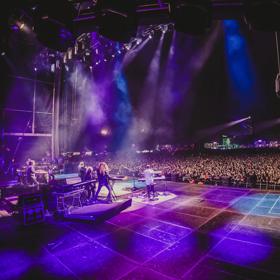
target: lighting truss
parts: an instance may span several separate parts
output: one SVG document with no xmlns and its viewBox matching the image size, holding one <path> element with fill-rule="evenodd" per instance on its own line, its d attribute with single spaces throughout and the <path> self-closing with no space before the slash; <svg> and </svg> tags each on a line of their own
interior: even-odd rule
<svg viewBox="0 0 280 280">
<path fill-rule="evenodd" d="M 77 62 L 81 63 L 90 69 L 97 67 L 100 65 L 111 61 L 118 57 L 124 56 L 125 54 L 136 50 L 148 39 L 152 39 L 157 34 L 168 32 L 174 30 L 174 25 L 171 23 L 167 24 L 151 25 L 139 30 L 136 37 L 134 37 L 127 43 L 121 43 L 115 42 L 97 33 L 98 32 L 85 33 L 79 36 L 76 40 L 74 47 L 68 48 L 68 50 L 62 53 L 45 48 L 40 52 L 34 61 L 34 67 L 46 69 L 48 69 L 54 72 L 55 68 L 63 65 L 67 70 L 71 69 L 71 65 L 73 65 Z"/>
</svg>

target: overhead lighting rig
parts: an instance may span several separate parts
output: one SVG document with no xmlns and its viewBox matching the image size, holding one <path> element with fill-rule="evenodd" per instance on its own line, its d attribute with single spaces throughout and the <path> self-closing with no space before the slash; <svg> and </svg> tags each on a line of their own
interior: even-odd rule
<svg viewBox="0 0 280 280">
<path fill-rule="evenodd" d="M 268 31 L 280 30 L 280 0 L 168 0 L 61 0 L 57 1 L 37 0 L 26 0 L 24 1 L 11 1 L 7 10 L 2 9 L 0 16 L 1 27 L 5 27 L 5 31 L 0 30 L 0 40 L 3 44 L 7 39 L 7 23 L 8 19 L 19 11 L 23 12 L 27 16 L 31 19 L 33 29 L 39 41 L 48 47 L 54 50 L 64 52 L 70 47 L 73 47 L 76 38 L 85 33 L 96 32 L 112 40 L 120 42 L 129 42 L 131 38 L 135 37 L 138 27 L 143 26 L 174 23 L 176 30 L 191 34 L 202 34 L 211 28 L 211 24 L 213 20 L 229 19 L 240 19 L 245 18 L 249 26 L 253 29 Z M 24 27 L 25 22 L 20 22 L 14 27 L 19 29 Z"/>
<path fill-rule="evenodd" d="M 130 38 L 135 36 L 137 32 L 137 21 L 136 4 L 136 0 L 97 0 L 96 6 L 95 6 L 97 18 L 98 29 L 100 34 L 110 39 L 121 42 L 129 42 Z"/>
<path fill-rule="evenodd" d="M 136 37 L 131 38 L 129 42 L 125 43 L 115 42 L 95 32 L 82 34 L 77 38 L 74 46 L 69 48 L 63 53 L 56 51 L 51 51 L 45 48 L 37 58 L 35 64 L 38 69 L 47 68 L 53 72 L 57 66 L 56 62 L 59 61 L 59 67 L 63 66 L 66 71 L 70 71 L 78 63 L 91 71 L 96 68 L 105 63 L 109 63 L 116 59 L 120 59 L 127 53 L 136 51 L 145 42 L 155 36 L 160 36 L 160 34 L 174 30 L 173 24 L 161 24 L 159 25 L 152 25 L 145 28 L 140 28 Z"/>
<path fill-rule="evenodd" d="M 280 0 L 244 0 L 245 13 L 246 21 L 253 29 L 265 31 L 280 31 Z"/>
<path fill-rule="evenodd" d="M 53 2 L 54 1 L 46 1 L 40 0 L 38 3 L 34 12 L 34 31 L 37 35 L 38 40 L 48 47 L 55 50 L 64 51 L 73 45 L 75 40 L 73 32 L 73 21 L 76 15 L 76 11 L 71 3 L 66 0 L 61 0 Z"/>
<path fill-rule="evenodd" d="M 212 20 L 212 6 L 210 0 L 175 0 L 171 2 L 171 17 L 173 21 L 174 19 L 175 25 L 175 29 L 182 32 L 187 33 L 194 35 L 202 34 L 209 30 L 211 26 Z"/>
</svg>

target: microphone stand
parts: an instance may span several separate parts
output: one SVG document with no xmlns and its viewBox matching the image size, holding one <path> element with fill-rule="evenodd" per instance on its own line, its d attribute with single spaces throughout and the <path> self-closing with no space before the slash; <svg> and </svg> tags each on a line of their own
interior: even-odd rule
<svg viewBox="0 0 280 280">
<path fill-rule="evenodd" d="M 129 168 L 123 165 L 121 166 L 128 170 L 132 172 L 133 176 L 132 175 L 133 179 L 132 177 L 133 181 L 133 185 L 132 192 L 136 189 L 135 183 L 136 175 L 136 171 Z"/>
</svg>

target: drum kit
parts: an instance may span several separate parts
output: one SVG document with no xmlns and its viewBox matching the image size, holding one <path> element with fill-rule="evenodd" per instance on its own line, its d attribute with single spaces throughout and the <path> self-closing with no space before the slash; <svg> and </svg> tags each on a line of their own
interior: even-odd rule
<svg viewBox="0 0 280 280">
<path fill-rule="evenodd" d="M 46 168 L 43 169 L 41 166 L 42 169 L 35 169 L 35 173 L 36 179 L 39 184 L 40 185 L 44 185 L 49 184 L 51 180 L 53 177 L 52 170 L 46 170 Z M 17 179 L 20 185 L 25 186 L 26 186 L 30 185 L 27 174 L 27 168 L 25 165 L 24 167 L 16 169 L 16 173 Z"/>
</svg>

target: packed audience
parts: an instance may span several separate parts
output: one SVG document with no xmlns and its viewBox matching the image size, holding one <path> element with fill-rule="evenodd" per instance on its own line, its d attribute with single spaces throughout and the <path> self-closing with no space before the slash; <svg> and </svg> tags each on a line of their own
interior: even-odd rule
<svg viewBox="0 0 280 280">
<path fill-rule="evenodd" d="M 211 155 L 207 154 L 187 156 L 164 155 L 158 154 L 154 155 L 137 156 L 133 157 L 129 156 L 123 157 L 118 156 L 112 157 L 108 156 L 105 160 L 108 164 L 113 174 L 121 174 L 139 177 L 148 163 L 154 170 L 160 171 L 165 175 L 168 180 L 183 181 L 198 183 L 218 184 L 242 186 L 248 186 L 257 187 L 260 183 L 265 184 L 280 184 L 280 154 L 244 155 Z M 94 165 L 97 163 L 93 162 L 88 163 Z"/>
<path fill-rule="evenodd" d="M 144 170 L 148 163 L 155 171 L 161 171 L 167 180 L 220 185 L 254 187 L 260 187 L 260 185 L 269 187 L 280 186 L 280 153 L 256 153 L 236 154 L 222 153 L 218 154 L 208 153 L 204 153 L 188 155 L 165 153 L 158 152 L 153 154 L 130 154 L 122 155 L 118 154 L 114 155 L 111 154 L 81 158 L 60 158 L 51 166 L 56 166 L 58 172 L 63 173 L 68 173 L 77 172 L 79 162 L 84 161 L 87 166 L 96 167 L 100 161 L 104 161 L 108 164 L 111 174 L 131 176 L 137 178 L 141 177 Z"/>
</svg>

